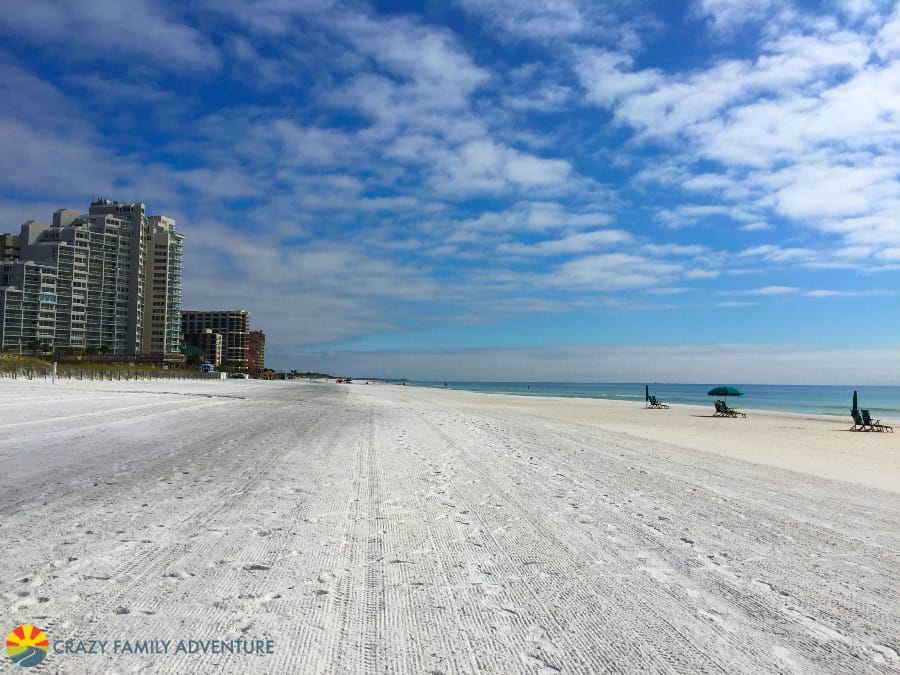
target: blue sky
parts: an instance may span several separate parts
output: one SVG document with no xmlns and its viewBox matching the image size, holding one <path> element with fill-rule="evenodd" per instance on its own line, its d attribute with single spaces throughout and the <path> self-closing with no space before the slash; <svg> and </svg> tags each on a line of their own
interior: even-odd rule
<svg viewBox="0 0 900 675">
<path fill-rule="evenodd" d="M 576 0 L 462 0 L 424 3 L 267 0 L 199 0 L 195 2 L 0 0 L 0 231 L 15 232 L 25 219 L 46 219 L 60 206 L 85 210 L 93 195 L 146 203 L 150 212 L 174 216 L 186 237 L 185 308 L 248 308 L 253 326 L 267 332 L 269 365 L 418 378 L 899 383 L 900 363 L 900 6 L 897 2 L 734 0 L 580 2 Z"/>
</svg>

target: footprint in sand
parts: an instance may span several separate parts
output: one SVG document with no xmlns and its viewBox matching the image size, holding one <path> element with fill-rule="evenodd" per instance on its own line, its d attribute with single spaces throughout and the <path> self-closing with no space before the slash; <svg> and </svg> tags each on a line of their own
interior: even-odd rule
<svg viewBox="0 0 900 675">
<path fill-rule="evenodd" d="M 65 559 L 54 560 L 46 566 L 50 569 L 58 569 L 70 563 L 78 560 L 78 558 L 76 557 L 69 556 Z"/>
<path fill-rule="evenodd" d="M 698 610 L 698 614 L 718 626 L 722 630 L 727 633 L 734 633 L 735 629 L 728 621 L 717 612 L 713 610 L 708 611 Z"/>
<path fill-rule="evenodd" d="M 337 570 L 326 570 L 321 572 L 317 577 L 318 583 L 323 584 L 331 585 L 341 576 L 349 572 L 345 567 Z M 320 589 L 316 591 L 316 595 L 323 595 L 328 593 L 329 591 Z"/>
<path fill-rule="evenodd" d="M 640 566 L 639 569 L 645 573 L 658 583 L 665 584 L 672 583 L 669 574 L 672 570 L 663 567 L 645 566 Z"/>
<path fill-rule="evenodd" d="M 883 664 L 888 662 L 895 663 L 900 661 L 900 654 L 892 648 L 872 642 L 871 647 L 877 654 L 872 659 L 877 663 Z"/>
<path fill-rule="evenodd" d="M 561 672 L 560 669 L 552 665 L 538 654 L 534 653 L 520 653 L 520 658 L 525 666 L 530 669 L 537 669 L 537 672 L 541 675 L 554 675 L 557 673 Z"/>
</svg>

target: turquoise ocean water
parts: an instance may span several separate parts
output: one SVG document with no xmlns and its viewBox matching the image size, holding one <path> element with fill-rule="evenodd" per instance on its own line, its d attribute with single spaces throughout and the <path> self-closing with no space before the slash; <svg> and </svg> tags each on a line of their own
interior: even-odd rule
<svg viewBox="0 0 900 675">
<path fill-rule="evenodd" d="M 647 383 L 651 393 L 661 402 L 712 406 L 715 398 L 706 395 L 710 389 L 721 384 L 730 384 L 743 390 L 744 396 L 728 398 L 729 405 L 738 408 L 827 415 L 849 418 L 854 388 L 858 392 L 859 408 L 870 410 L 873 417 L 896 421 L 900 420 L 900 386 L 768 385 L 729 383 L 691 384 Z M 535 382 L 410 382 L 411 385 L 505 394 L 606 399 L 628 401 L 644 405 L 644 383 L 559 383 Z"/>
</svg>

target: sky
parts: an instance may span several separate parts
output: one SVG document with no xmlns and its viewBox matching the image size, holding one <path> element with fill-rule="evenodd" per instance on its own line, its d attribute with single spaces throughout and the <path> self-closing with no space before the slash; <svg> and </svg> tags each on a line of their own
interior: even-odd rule
<svg viewBox="0 0 900 675">
<path fill-rule="evenodd" d="M 16 232 L 26 219 L 48 220 L 58 207 L 86 211 L 94 196 L 145 203 L 149 213 L 173 216 L 185 237 L 184 308 L 247 309 L 253 328 L 267 333 L 266 365 L 358 376 L 445 380 L 637 381 L 900 384 L 900 2 L 872 0 L 609 0 L 427 0 L 423 2 L 343 2 L 328 0 L 196 0 L 190 3 L 143 0 L 0 0 L 0 232 Z"/>
</svg>

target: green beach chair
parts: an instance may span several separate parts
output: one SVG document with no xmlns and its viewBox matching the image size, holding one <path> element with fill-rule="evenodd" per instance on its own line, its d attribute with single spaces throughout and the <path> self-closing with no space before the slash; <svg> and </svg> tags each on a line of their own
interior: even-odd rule
<svg viewBox="0 0 900 675">
<path fill-rule="evenodd" d="M 859 410 L 851 409 L 851 414 L 854 424 L 849 430 L 852 431 L 869 431 L 862 417 Z"/>
<path fill-rule="evenodd" d="M 740 416 L 746 419 L 746 414 L 735 409 L 729 408 L 725 402 L 722 402 L 723 412 L 725 416 L 737 418 L 735 417 Z"/>
<path fill-rule="evenodd" d="M 666 404 L 659 402 L 654 395 L 649 396 L 650 402 L 649 408 L 666 409 L 670 407 Z"/>
<path fill-rule="evenodd" d="M 889 431 L 893 434 L 893 426 L 882 424 L 879 419 L 872 420 L 872 419 L 868 410 L 860 410 L 864 424 L 869 426 L 871 430 L 882 432 Z"/>
</svg>

